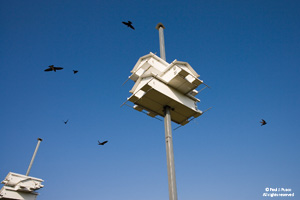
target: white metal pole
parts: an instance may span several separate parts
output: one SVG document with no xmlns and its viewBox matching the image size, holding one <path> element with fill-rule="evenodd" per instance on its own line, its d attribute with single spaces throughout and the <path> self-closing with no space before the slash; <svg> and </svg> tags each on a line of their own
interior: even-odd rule
<svg viewBox="0 0 300 200">
<path fill-rule="evenodd" d="M 39 147 L 40 143 L 42 140 L 41 138 L 38 138 L 38 142 L 35 150 L 30 163 L 28 169 L 26 173 L 26 176 L 28 176 L 30 171 L 35 158 L 37 152 Z"/>
<path fill-rule="evenodd" d="M 169 106 L 165 106 L 164 109 L 164 116 L 165 136 L 166 145 L 167 163 L 168 176 L 169 192 L 169 200 L 177 200 L 177 192 L 176 181 L 175 170 L 174 157 L 173 146 L 172 135 L 171 120 L 171 116 L 170 112 L 171 108 Z M 163 24 L 162 23 L 158 23 L 156 27 L 157 30 L 159 30 L 160 53 L 160 57 L 164 60 L 166 61 L 164 35 L 163 29 L 165 28 Z"/>
</svg>

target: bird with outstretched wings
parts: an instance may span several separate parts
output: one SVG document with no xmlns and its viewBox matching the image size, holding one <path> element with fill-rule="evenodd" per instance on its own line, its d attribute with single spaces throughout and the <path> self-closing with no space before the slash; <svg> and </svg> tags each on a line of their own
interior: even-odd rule
<svg viewBox="0 0 300 200">
<path fill-rule="evenodd" d="M 98 145 L 103 145 L 107 143 L 109 141 L 100 142 L 98 139 Z"/>
<path fill-rule="evenodd" d="M 121 22 L 124 24 L 128 27 L 129 27 L 134 30 L 136 29 L 132 26 L 132 22 L 130 21 L 127 22 Z"/>
<path fill-rule="evenodd" d="M 49 67 L 43 71 L 47 71 L 45 72 L 49 71 L 53 71 L 56 72 L 56 70 L 61 70 L 64 68 L 60 67 L 54 67 L 54 65 L 49 65 L 51 66 L 47 66 Z"/>
<path fill-rule="evenodd" d="M 260 121 L 261 125 L 262 126 L 267 124 L 267 123 L 263 118 L 261 122 Z"/>
</svg>

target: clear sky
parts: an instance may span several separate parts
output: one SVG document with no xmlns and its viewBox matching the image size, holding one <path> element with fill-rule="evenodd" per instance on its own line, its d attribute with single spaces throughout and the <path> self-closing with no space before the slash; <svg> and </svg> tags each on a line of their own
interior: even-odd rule
<svg viewBox="0 0 300 200">
<path fill-rule="evenodd" d="M 214 107 L 197 119 L 173 132 L 173 136 L 178 199 L 239 200 L 270 199 L 262 196 L 267 187 L 291 188 L 297 197 L 287 199 L 298 199 L 300 192 L 300 104 L 299 80 L 300 71 L 300 0 L 207 1 L 199 0 L 108 1 L 92 0 L 54 0 L 48 1 L 0 0 L 0 96 L 0 157 L 0 179 L 3 180 L 9 171 L 25 174 L 39 137 L 43 139 L 30 174 L 44 180 L 45 187 L 40 190 L 38 199 L 49 200 L 57 199 L 154 200 L 168 200 L 168 184 L 164 130 L 164 123 L 125 106 L 119 107 L 130 95 L 129 91 L 135 82 L 129 81 L 122 86 L 139 58 L 151 52 L 159 54 L 159 38 L 155 25 L 161 21 L 166 27 L 164 31 L 167 63 L 176 60 L 188 62 L 211 89 L 206 89 L 196 96 L 202 101 L 197 105 L 200 110 Z M 60 72 L 43 72 L 50 65 L 64 67 Z M 135 30 L 128 29 L 121 21 L 132 20 Z M 97 146 L 97 140 L 109 140 L 105 146 Z M 260 126 L 260 119 L 265 119 L 268 125 Z M 77 75 L 71 70 L 78 70 Z M 178 124 L 171 124 L 175 129 Z"/>
</svg>

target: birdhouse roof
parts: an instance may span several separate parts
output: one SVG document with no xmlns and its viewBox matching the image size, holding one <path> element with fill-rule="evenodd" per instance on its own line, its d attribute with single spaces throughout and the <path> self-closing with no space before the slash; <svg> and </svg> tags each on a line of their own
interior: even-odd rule
<svg viewBox="0 0 300 200">
<path fill-rule="evenodd" d="M 150 53 L 139 58 L 139 59 L 132 70 L 131 69 L 131 73 L 135 73 L 138 69 L 142 61 L 148 59 L 153 58 L 159 62 L 167 67 L 170 64 L 168 63 L 164 60 L 151 52 Z"/>
<path fill-rule="evenodd" d="M 169 71 L 167 70 L 175 65 L 177 65 L 179 67 L 183 68 L 189 72 L 196 77 L 199 78 L 200 76 L 189 64 L 189 63 L 181 61 L 177 61 L 176 59 L 167 67 L 169 68 L 164 71 Z"/>
</svg>

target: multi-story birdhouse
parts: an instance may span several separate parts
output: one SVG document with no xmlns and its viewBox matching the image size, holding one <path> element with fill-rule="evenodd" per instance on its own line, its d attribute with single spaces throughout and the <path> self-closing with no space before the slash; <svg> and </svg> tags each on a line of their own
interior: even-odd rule
<svg viewBox="0 0 300 200">
<path fill-rule="evenodd" d="M 9 172 L 5 179 L 1 182 L 5 185 L 1 188 L 0 193 L 0 199 L 8 199 L 29 200 L 35 200 L 38 194 L 39 193 L 35 192 L 37 190 L 44 187 L 42 184 L 43 180 L 29 176 L 27 176 L 11 172 Z"/>
<path fill-rule="evenodd" d="M 198 93 L 195 89 L 204 82 L 199 79 L 199 76 L 188 63 L 175 60 L 170 64 L 154 54 L 150 52 L 149 54 L 140 58 L 134 67 L 131 72 L 132 74 L 129 78 L 135 82 L 134 86 L 129 92 L 133 94 L 127 100 L 135 104 L 134 108 L 139 111 L 146 110 L 149 116 L 154 117 L 157 115 L 164 116 L 164 107 L 167 106 L 171 107 L 171 120 L 176 123 L 183 125 L 187 124 L 191 118 L 195 118 L 201 115 L 202 111 L 198 110 L 197 103 L 201 101 L 194 96 Z"/>
</svg>

